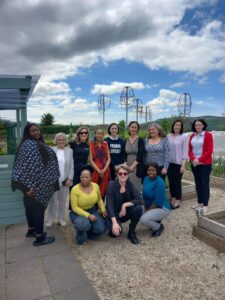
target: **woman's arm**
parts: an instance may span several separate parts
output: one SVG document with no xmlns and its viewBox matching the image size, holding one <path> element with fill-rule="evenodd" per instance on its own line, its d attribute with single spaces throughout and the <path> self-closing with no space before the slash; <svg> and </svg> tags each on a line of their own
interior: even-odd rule
<svg viewBox="0 0 225 300">
<path fill-rule="evenodd" d="M 91 213 L 89 213 L 80 207 L 79 208 L 78 201 L 78 197 L 81 197 L 78 192 L 77 192 L 75 188 L 73 188 L 71 192 L 71 204 L 72 210 L 76 213 L 81 216 L 87 217 L 88 218 L 90 214 Z"/>
<path fill-rule="evenodd" d="M 110 164 L 111 160 L 110 152 L 108 147 L 108 143 L 107 146 L 107 151 L 108 157 L 105 167 L 102 169 L 103 175 L 108 168 Z"/>
<path fill-rule="evenodd" d="M 169 165 L 169 151 L 170 151 L 168 138 L 166 138 L 168 137 L 164 138 L 163 142 L 164 146 L 164 165 L 162 170 L 162 174 L 167 174 L 167 170 Z"/>
<path fill-rule="evenodd" d="M 209 132 L 205 133 L 205 139 L 204 144 L 205 142 L 205 148 L 203 144 L 203 150 L 204 148 L 206 149 L 198 159 L 199 162 L 202 163 L 208 158 L 211 156 L 212 156 L 213 150 L 213 138 L 211 133 Z"/>
</svg>

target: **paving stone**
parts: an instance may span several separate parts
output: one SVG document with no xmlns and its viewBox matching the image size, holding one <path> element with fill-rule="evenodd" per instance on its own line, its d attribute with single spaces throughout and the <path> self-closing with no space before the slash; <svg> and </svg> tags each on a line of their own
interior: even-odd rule
<svg viewBox="0 0 225 300">
<path fill-rule="evenodd" d="M 45 231 L 46 231 L 48 235 L 53 235 L 57 238 L 56 239 L 62 240 L 66 240 L 63 233 L 59 227 L 54 227 L 50 228 L 46 228 Z"/>
<path fill-rule="evenodd" d="M 68 245 L 66 240 L 64 239 L 60 239 L 56 238 L 55 242 L 51 244 L 43 246 L 44 247 L 39 247 L 40 253 L 40 255 L 44 256 L 45 255 L 55 254 L 58 253 L 63 252 L 68 250 Z"/>
<path fill-rule="evenodd" d="M 5 248 L 5 239 L 0 239 L 0 250 L 4 250 Z"/>
<path fill-rule="evenodd" d="M 90 284 L 80 265 L 77 261 L 74 255 L 69 248 L 68 251 L 52 255 L 44 256 L 42 257 L 49 284 L 52 294 L 63 292 L 73 288 Z"/>
<path fill-rule="evenodd" d="M 90 285 L 88 286 L 82 286 L 75 289 L 69 290 L 64 292 L 60 294 L 54 295 L 54 299 L 57 300 L 94 300 L 98 300 L 100 299 L 96 293 L 96 292 L 92 286 Z"/>
<path fill-rule="evenodd" d="M 36 300 L 52 300 L 54 299 L 50 296 L 46 296 L 48 297 L 43 297 L 35 299 Z M 67 300 L 66 298 L 65 300 Z"/>
<path fill-rule="evenodd" d="M 0 298 L 1 300 L 5 300 L 6 299 L 5 290 L 5 266 L 0 266 Z"/>
<path fill-rule="evenodd" d="M 32 258 L 38 257 L 39 255 L 39 253 L 38 248 L 31 245 L 26 247 L 12 248 L 7 250 L 7 263 L 17 262 Z"/>
<path fill-rule="evenodd" d="M 0 240 L 5 238 L 5 226 L 0 226 Z"/>
<path fill-rule="evenodd" d="M 7 299 L 14 300 L 22 299 L 25 300 L 32 300 L 51 295 L 50 291 L 41 260 L 40 258 L 36 258 L 9 264 L 7 266 L 7 278 L 6 282 L 7 290 Z"/>
<path fill-rule="evenodd" d="M 13 225 L 7 226 L 6 233 L 7 231 L 7 238 L 12 237 L 19 236 L 23 235 L 24 237 L 27 231 L 27 226 L 26 224 L 22 224 L 20 225 Z"/>
<path fill-rule="evenodd" d="M 0 266 L 3 266 L 5 263 L 5 251 L 4 250 L 0 250 Z"/>
<path fill-rule="evenodd" d="M 7 249 L 18 247 L 31 247 L 32 245 L 32 243 L 34 239 L 32 238 L 26 238 L 25 235 L 19 235 L 21 236 L 16 236 L 8 238 L 7 239 Z"/>
</svg>

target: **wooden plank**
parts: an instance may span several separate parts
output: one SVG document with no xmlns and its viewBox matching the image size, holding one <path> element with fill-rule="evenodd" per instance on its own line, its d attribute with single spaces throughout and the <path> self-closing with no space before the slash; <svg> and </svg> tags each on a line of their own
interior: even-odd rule
<svg viewBox="0 0 225 300">
<path fill-rule="evenodd" d="M 0 211 L 5 212 L 3 211 L 7 212 L 9 210 L 19 209 L 24 208 L 24 205 L 22 201 L 18 201 L 14 202 L 13 201 L 5 203 L 0 203 Z"/>
<path fill-rule="evenodd" d="M 20 208 L 22 209 L 17 209 L 5 211 L 0 211 L 0 219 L 2 219 L 10 217 L 21 216 L 25 215 L 25 211 L 24 208 Z"/>
<path fill-rule="evenodd" d="M 210 219 L 215 219 L 213 220 L 220 218 L 225 217 L 225 210 L 221 211 L 219 211 L 208 214 L 207 215 L 206 217 Z"/>
<path fill-rule="evenodd" d="M 26 218 L 23 214 L 22 216 L 18 216 L 7 218 L 1 219 L 0 217 L 0 225 L 5 225 L 18 224 L 22 224 L 26 222 Z"/>
<path fill-rule="evenodd" d="M 15 201 L 23 201 L 23 194 L 21 193 L 10 193 L 10 194 L 2 196 L 1 195 L 0 202 L 1 203 L 5 203 Z"/>
<path fill-rule="evenodd" d="M 218 250 L 219 252 L 224 253 L 225 253 L 225 239 L 219 236 L 204 229 L 198 226 L 193 226 L 193 229 L 192 234 L 200 240 L 204 242 L 208 245 Z"/>
<path fill-rule="evenodd" d="M 203 216 L 203 217 L 198 218 L 198 226 L 207 230 L 213 233 L 214 233 L 219 236 L 225 238 L 225 225 L 219 223 L 213 220 L 209 219 L 208 218 Z"/>
</svg>

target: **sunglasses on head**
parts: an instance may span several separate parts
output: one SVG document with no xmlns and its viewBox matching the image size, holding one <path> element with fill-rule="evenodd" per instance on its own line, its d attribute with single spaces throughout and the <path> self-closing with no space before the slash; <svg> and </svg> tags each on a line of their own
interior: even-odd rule
<svg viewBox="0 0 225 300">
<path fill-rule="evenodd" d="M 86 131 L 84 132 L 79 132 L 79 135 L 84 135 L 89 133 Z"/>
<path fill-rule="evenodd" d="M 126 172 L 119 172 L 118 175 L 121 176 L 127 176 L 129 174 Z"/>
</svg>

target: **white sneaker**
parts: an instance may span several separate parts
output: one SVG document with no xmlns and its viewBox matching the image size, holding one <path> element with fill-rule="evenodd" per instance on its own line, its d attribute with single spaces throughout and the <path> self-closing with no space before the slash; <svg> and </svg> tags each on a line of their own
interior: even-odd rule
<svg viewBox="0 0 225 300">
<path fill-rule="evenodd" d="M 195 209 L 200 207 L 204 207 L 202 206 L 204 205 L 199 203 L 194 205 L 190 208 Z"/>
<path fill-rule="evenodd" d="M 65 227 L 67 224 L 65 220 L 60 220 L 60 222 L 59 222 L 62 227 Z"/>
<path fill-rule="evenodd" d="M 50 228 L 51 226 L 52 228 L 53 222 L 52 221 L 48 221 L 46 224 L 46 227 Z"/>
<path fill-rule="evenodd" d="M 203 206 L 203 214 L 207 214 L 208 211 L 208 207 L 207 206 Z"/>
</svg>

